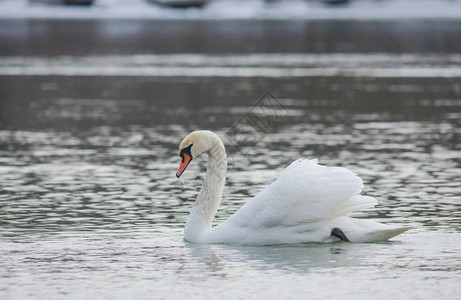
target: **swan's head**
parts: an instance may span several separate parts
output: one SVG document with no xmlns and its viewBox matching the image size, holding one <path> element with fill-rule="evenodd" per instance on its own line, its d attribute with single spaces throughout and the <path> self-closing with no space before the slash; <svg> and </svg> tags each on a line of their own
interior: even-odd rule
<svg viewBox="0 0 461 300">
<path fill-rule="evenodd" d="M 181 162 L 178 170 L 176 176 L 179 178 L 192 160 L 192 159 L 197 157 L 204 152 L 208 152 L 215 144 L 217 142 L 222 143 L 220 139 L 217 135 L 210 131 L 203 130 L 201 131 L 194 131 L 184 138 L 179 147 Z"/>
</svg>

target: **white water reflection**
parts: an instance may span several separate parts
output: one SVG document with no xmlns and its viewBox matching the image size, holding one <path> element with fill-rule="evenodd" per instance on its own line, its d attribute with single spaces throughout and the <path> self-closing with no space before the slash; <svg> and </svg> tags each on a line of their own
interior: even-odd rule
<svg viewBox="0 0 461 300">
<path fill-rule="evenodd" d="M 290 55 L 282 54 L 253 54 L 227 55 L 179 54 L 114 56 L 61 57 L 46 58 L 42 57 L 14 57 L 0 58 L 0 75 L 11 76 L 91 76 L 182 77 L 267 77 L 271 78 L 290 77 L 330 77 L 339 76 L 387 78 L 408 78 L 461 77 L 461 56 L 457 54 L 441 55 L 434 54 L 418 55 L 406 54 L 402 55 L 390 54 L 332 54 L 328 55 L 291 53 Z"/>
</svg>

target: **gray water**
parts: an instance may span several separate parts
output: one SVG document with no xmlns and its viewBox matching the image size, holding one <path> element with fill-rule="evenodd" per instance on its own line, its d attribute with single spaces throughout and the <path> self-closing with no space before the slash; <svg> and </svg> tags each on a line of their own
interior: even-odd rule
<svg viewBox="0 0 461 300">
<path fill-rule="evenodd" d="M 222 298 L 285 299 L 459 299 L 461 272 L 461 181 L 461 59 L 457 53 L 325 53 L 227 53 L 207 55 L 181 51 L 182 54 L 80 54 L 51 56 L 11 54 L 0 56 L 0 297 L 6 299 L 184 299 Z M 223 202 L 215 220 L 216 224 L 224 220 L 255 194 L 273 181 L 288 164 L 299 158 L 319 158 L 321 164 L 346 167 L 359 174 L 365 183 L 364 194 L 376 197 L 381 205 L 354 215 L 391 224 L 412 225 L 413 229 L 389 242 L 361 244 L 342 243 L 287 245 L 256 247 L 237 245 L 195 245 L 182 241 L 182 228 L 200 186 L 207 158 L 195 159 L 179 181 L 175 176 L 179 161 L 178 144 L 185 135 L 195 129 L 211 129 L 224 138 L 228 149 L 229 167 Z M 254 126 L 239 134 L 238 150 L 230 137 L 232 129 L 255 120 L 255 114 L 270 120 L 269 127 Z M 274 96 L 276 106 L 260 111 L 262 98 L 267 92 Z"/>
</svg>

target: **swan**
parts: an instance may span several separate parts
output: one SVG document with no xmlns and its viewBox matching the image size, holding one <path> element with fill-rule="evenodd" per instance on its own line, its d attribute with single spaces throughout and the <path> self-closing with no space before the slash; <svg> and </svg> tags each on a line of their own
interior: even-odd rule
<svg viewBox="0 0 461 300">
<path fill-rule="evenodd" d="M 363 187 L 362 180 L 347 168 L 319 166 L 317 159 L 300 159 L 295 161 L 286 168 L 274 182 L 241 207 L 238 211 L 221 224 L 212 228 L 212 221 L 221 202 L 227 171 L 227 160 L 225 148 L 221 139 L 211 131 L 202 130 L 193 132 L 183 139 L 179 147 L 181 162 L 175 177 L 180 177 L 193 159 L 204 153 L 208 153 L 208 162 L 206 174 L 200 191 L 190 211 L 184 230 L 184 240 L 194 243 L 216 243 L 258 245 L 345 241 L 350 242 L 370 242 L 387 240 L 412 228 L 408 226 L 391 226 L 363 219 L 357 219 L 346 216 L 354 211 L 375 206 L 378 201 L 372 197 L 360 195 Z"/>
</svg>

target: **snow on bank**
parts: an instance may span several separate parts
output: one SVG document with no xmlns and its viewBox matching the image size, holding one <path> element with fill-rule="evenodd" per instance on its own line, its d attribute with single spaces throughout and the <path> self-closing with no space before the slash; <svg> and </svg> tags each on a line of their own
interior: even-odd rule
<svg viewBox="0 0 461 300">
<path fill-rule="evenodd" d="M 95 0 L 94 5 L 87 7 L 75 6 L 53 5 L 35 2 L 31 0 L 0 0 L 0 19 L 167 19 L 180 20 L 184 19 L 195 20 L 226 20 L 230 19 L 243 20 L 259 19 L 264 20 L 319 20 L 328 19 L 349 20 L 424 19 L 461 19 L 461 0 L 351 0 L 350 4 L 333 6 L 326 5 L 320 0 L 285 0 L 269 2 L 262 0 L 212 0 L 203 8 L 176 9 L 163 7 L 150 3 L 146 0 Z"/>
</svg>

